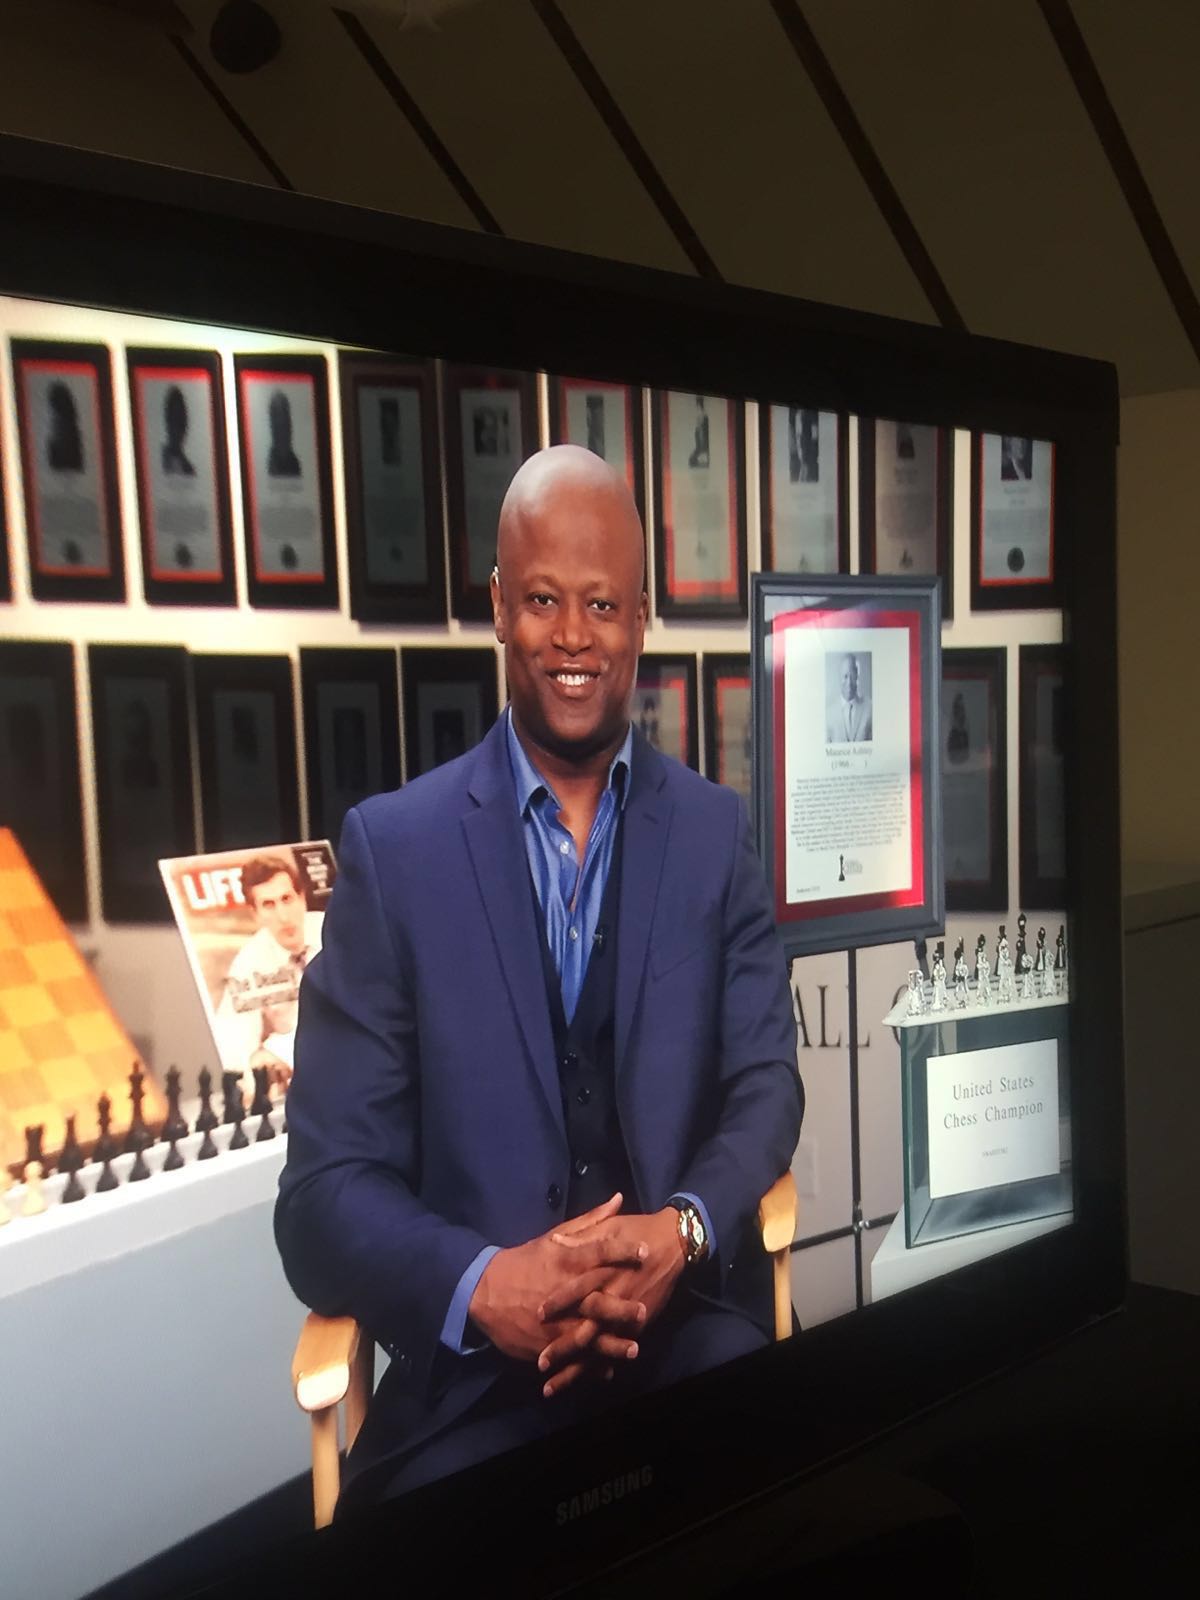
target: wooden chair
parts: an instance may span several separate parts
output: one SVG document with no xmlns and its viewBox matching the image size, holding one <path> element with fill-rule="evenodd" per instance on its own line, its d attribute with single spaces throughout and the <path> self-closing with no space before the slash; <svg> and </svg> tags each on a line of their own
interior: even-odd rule
<svg viewBox="0 0 1200 1600">
<path fill-rule="evenodd" d="M 374 1344 L 352 1317 L 328 1318 L 310 1312 L 303 1325 L 292 1361 L 292 1384 L 298 1405 L 312 1417 L 313 1490 L 315 1526 L 322 1529 L 332 1521 L 340 1480 L 338 1408 L 345 1401 L 344 1450 L 350 1450 L 365 1417 L 374 1387 Z M 787 1339 L 793 1331 L 789 1257 L 796 1224 L 797 1194 L 790 1170 L 771 1187 L 759 1205 L 758 1220 L 764 1247 L 773 1260 L 775 1340 Z"/>
</svg>

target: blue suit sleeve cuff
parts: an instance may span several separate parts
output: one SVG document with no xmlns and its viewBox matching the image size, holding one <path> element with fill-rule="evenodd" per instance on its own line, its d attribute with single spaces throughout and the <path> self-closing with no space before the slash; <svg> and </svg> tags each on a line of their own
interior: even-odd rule
<svg viewBox="0 0 1200 1600">
<path fill-rule="evenodd" d="M 702 1200 L 695 1194 L 684 1191 L 680 1191 L 671 1198 L 685 1200 L 695 1206 L 700 1215 L 708 1241 L 709 1249 L 709 1260 L 716 1256 L 718 1246 L 710 1216 Z"/>
<path fill-rule="evenodd" d="M 470 1301 L 486 1267 L 498 1250 L 494 1245 L 480 1251 L 462 1275 L 452 1297 L 441 1333 L 441 1343 L 457 1354 L 470 1354 L 485 1347 L 487 1341 L 469 1338 L 467 1320 Z"/>
</svg>

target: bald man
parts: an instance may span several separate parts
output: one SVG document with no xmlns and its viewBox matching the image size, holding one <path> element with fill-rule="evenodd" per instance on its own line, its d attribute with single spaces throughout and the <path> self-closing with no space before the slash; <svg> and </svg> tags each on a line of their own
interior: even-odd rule
<svg viewBox="0 0 1200 1600">
<path fill-rule="evenodd" d="M 803 1108 L 787 974 L 742 801 L 654 750 L 630 724 L 629 707 L 647 617 L 642 526 L 623 478 L 591 452 L 567 444 L 536 454 L 516 474 L 502 508 L 492 592 L 496 637 L 503 644 L 511 704 L 476 750 L 348 813 L 322 951 L 306 970 L 288 1111 L 290 1146 L 276 1213 L 276 1235 L 289 1280 L 302 1301 L 328 1315 L 353 1314 L 392 1356 L 348 1463 L 340 1510 L 403 1492 L 589 1415 L 597 1406 L 684 1378 L 764 1345 L 771 1320 L 770 1268 L 753 1225 L 759 1198 L 791 1161 Z"/>
</svg>

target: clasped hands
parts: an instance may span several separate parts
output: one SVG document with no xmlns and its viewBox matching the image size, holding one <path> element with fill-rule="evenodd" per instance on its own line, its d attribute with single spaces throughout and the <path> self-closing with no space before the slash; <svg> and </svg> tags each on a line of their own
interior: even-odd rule
<svg viewBox="0 0 1200 1600">
<path fill-rule="evenodd" d="M 584 1377 L 611 1378 L 617 1362 L 638 1357 L 638 1335 L 659 1315 L 668 1302 L 684 1263 L 676 1209 L 669 1206 L 654 1214 L 619 1216 L 623 1196 L 618 1193 L 600 1206 L 520 1246 L 500 1250 L 486 1266 L 470 1302 L 470 1321 L 502 1352 L 518 1361 L 535 1362 L 546 1378 L 542 1392 L 549 1398 Z"/>
</svg>

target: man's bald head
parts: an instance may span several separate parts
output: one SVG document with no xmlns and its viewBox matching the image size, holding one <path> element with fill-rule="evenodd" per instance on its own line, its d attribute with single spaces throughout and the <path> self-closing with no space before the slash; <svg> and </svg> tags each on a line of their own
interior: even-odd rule
<svg viewBox="0 0 1200 1600">
<path fill-rule="evenodd" d="M 574 444 L 559 444 L 536 452 L 521 465 L 511 482 L 502 505 L 498 524 L 497 563 L 502 585 L 511 553 L 532 520 L 561 511 L 568 518 L 570 502 L 583 497 L 592 511 L 602 516 L 615 556 L 623 550 L 634 552 L 641 571 L 640 587 L 644 589 L 644 536 L 637 508 L 624 476 L 592 451 Z"/>
</svg>

